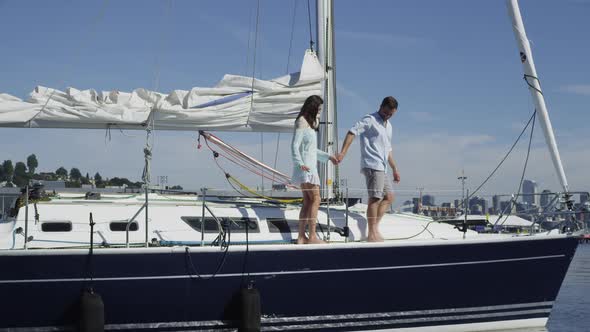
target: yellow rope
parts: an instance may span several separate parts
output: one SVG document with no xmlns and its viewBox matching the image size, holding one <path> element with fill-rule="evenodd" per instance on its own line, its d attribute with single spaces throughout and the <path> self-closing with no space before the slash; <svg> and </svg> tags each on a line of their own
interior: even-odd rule
<svg viewBox="0 0 590 332">
<path fill-rule="evenodd" d="M 243 184 L 235 178 L 229 174 L 228 179 L 233 181 L 242 189 L 254 195 L 265 199 L 287 204 L 300 203 L 304 200 L 299 198 L 291 199 L 279 199 L 263 195 L 253 190 L 247 186 Z"/>
</svg>

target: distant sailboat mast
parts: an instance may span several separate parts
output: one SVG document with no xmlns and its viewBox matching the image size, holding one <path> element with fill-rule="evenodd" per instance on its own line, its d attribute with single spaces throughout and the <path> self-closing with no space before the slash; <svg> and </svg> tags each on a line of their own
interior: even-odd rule
<svg viewBox="0 0 590 332">
<path fill-rule="evenodd" d="M 519 48 L 521 61 L 525 75 L 525 78 L 528 83 L 529 87 L 544 134 L 545 138 L 557 175 L 565 193 L 569 192 L 567 181 L 556 142 L 553 130 L 548 114 L 547 109 L 540 85 L 535 67 L 529 42 L 526 34 L 517 0 L 507 0 L 507 5 L 509 13 L 512 19 L 512 25 L 516 40 Z"/>
<path fill-rule="evenodd" d="M 323 90 L 324 100 L 323 111 L 321 117 L 319 148 L 333 156 L 338 148 L 336 114 L 336 90 L 335 67 L 334 33 L 333 6 L 333 0 L 317 0 L 317 34 L 318 56 L 323 67 L 326 78 L 323 82 Z M 336 167 L 329 162 L 325 164 L 320 164 L 321 191 L 323 199 L 329 199 L 334 197 L 334 193 L 338 186 Z"/>
</svg>

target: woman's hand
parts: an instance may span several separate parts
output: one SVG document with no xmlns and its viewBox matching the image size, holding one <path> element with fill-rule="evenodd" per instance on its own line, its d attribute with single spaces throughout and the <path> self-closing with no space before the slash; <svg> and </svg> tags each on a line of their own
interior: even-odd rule
<svg viewBox="0 0 590 332">
<path fill-rule="evenodd" d="M 334 156 L 330 156 L 329 159 L 334 165 L 338 165 L 339 161 L 340 162 L 338 158 L 339 157 Z"/>
<path fill-rule="evenodd" d="M 302 171 L 310 171 L 310 168 L 304 165 L 301 165 L 300 168 Z"/>
</svg>

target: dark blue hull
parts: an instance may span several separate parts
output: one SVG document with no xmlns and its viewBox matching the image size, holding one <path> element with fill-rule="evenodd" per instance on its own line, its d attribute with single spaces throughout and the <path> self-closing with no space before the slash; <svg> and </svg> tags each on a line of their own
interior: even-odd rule
<svg viewBox="0 0 590 332">
<path fill-rule="evenodd" d="M 59 250 L 0 253 L 0 316 L 0 329 L 19 328 L 25 330 L 72 329 L 78 318 L 78 301 L 82 289 L 91 284 L 104 300 L 106 328 L 114 330 L 196 330 L 225 329 L 237 326 L 239 318 L 239 290 L 251 283 L 260 291 L 263 330 L 369 330 L 412 327 L 439 326 L 526 319 L 547 318 L 579 241 L 572 237 L 479 243 L 471 242 L 418 246 L 365 246 L 327 245 L 315 250 L 293 246 L 251 246 L 247 254 L 243 247 L 231 247 L 229 251 L 175 248 L 125 249 L 107 249 L 95 251 L 92 260 L 83 251 Z M 91 272 L 94 278 L 92 283 L 87 278 Z"/>
</svg>

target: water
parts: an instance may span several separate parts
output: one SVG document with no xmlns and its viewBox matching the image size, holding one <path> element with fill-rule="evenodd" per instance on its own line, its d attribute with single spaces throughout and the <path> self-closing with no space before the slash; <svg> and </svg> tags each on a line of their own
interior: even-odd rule
<svg viewBox="0 0 590 332">
<path fill-rule="evenodd" d="M 548 323 L 548 330 L 552 332 L 585 331 L 590 331 L 590 314 L 588 311 L 590 308 L 590 242 L 579 246 L 567 274 L 559 293 Z"/>
<path fill-rule="evenodd" d="M 580 244 L 570 266 L 555 303 L 549 320 L 546 328 L 505 330 L 512 332 L 573 332 L 590 331 L 590 243 L 585 244 Z"/>
</svg>

